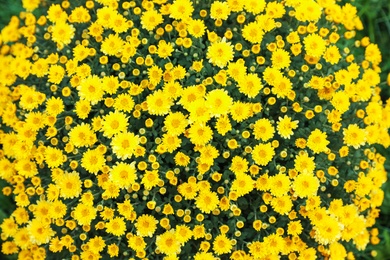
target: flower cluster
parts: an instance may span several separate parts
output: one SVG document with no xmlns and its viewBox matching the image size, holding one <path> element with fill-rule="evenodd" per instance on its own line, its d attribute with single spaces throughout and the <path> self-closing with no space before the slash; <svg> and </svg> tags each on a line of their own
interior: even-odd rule
<svg viewBox="0 0 390 260">
<path fill-rule="evenodd" d="M 348 3 L 341 6 L 334 0 L 135 0 L 129 1 L 107 0 L 50 1 L 22 0 L 25 11 L 13 19 L 0 33 L 0 177 L 9 183 L 1 191 L 15 200 L 16 210 L 1 223 L 2 254 L 18 254 L 19 259 L 67 258 L 72 259 L 235 259 L 353 259 L 364 253 L 368 244 L 378 244 L 378 231 L 374 227 L 384 195 L 381 186 L 386 180 L 383 156 L 376 152 L 374 143 L 389 147 L 390 102 L 382 102 L 379 93 L 381 52 L 367 37 L 355 41 L 356 30 L 363 29 L 356 8 Z"/>
</svg>

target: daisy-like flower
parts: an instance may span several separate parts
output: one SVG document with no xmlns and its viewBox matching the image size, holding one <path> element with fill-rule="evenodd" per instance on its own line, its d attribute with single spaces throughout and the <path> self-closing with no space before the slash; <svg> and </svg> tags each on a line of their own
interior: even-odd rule
<svg viewBox="0 0 390 260">
<path fill-rule="evenodd" d="M 315 196 L 316 195 L 319 188 L 320 183 L 317 177 L 313 175 L 314 174 L 307 172 L 305 172 L 300 174 L 293 180 L 292 187 L 294 190 L 294 194 L 301 198 L 310 197 Z"/>
<path fill-rule="evenodd" d="M 168 43 L 164 40 L 160 40 L 157 47 L 158 47 L 157 51 L 157 55 L 161 58 L 165 59 L 171 56 L 174 49 L 171 43 Z"/>
<path fill-rule="evenodd" d="M 109 176 L 110 180 L 120 188 L 127 188 L 134 184 L 137 178 L 135 166 L 132 164 L 128 164 L 123 162 L 119 162 L 111 168 Z"/>
<path fill-rule="evenodd" d="M 137 231 L 137 235 L 144 237 L 146 236 L 148 237 L 152 237 L 155 232 L 156 231 L 158 222 L 154 216 L 148 214 L 144 214 L 138 217 L 136 223 L 133 225 L 136 227 Z"/>
<path fill-rule="evenodd" d="M 118 34 L 111 34 L 107 36 L 102 42 L 100 50 L 105 54 L 107 55 L 114 56 L 118 54 L 123 48 L 125 42 L 122 39 Z"/>
<path fill-rule="evenodd" d="M 234 52 L 233 47 L 230 42 L 226 42 L 226 40 L 224 40 L 217 42 L 213 42 L 208 48 L 206 56 L 210 63 L 214 64 L 220 68 L 224 68 L 228 63 L 228 62 L 232 61 L 234 56 Z"/>
<path fill-rule="evenodd" d="M 185 20 L 192 16 L 192 12 L 193 14 L 194 8 L 192 2 L 193 1 L 187 0 L 175 0 L 171 6 L 170 7 L 170 17 L 179 20 Z"/>
<path fill-rule="evenodd" d="M 75 207 L 74 212 L 74 218 L 80 226 L 81 225 L 88 225 L 96 218 L 97 212 L 96 208 L 90 205 L 87 205 L 83 203 L 80 203 Z"/>
<path fill-rule="evenodd" d="M 63 79 L 65 75 L 65 70 L 62 66 L 58 65 L 51 65 L 48 72 L 48 81 L 55 84 L 60 84 Z"/>
<path fill-rule="evenodd" d="M 97 139 L 96 135 L 89 124 L 82 123 L 79 125 L 77 125 L 73 127 L 69 133 L 69 139 L 72 144 L 77 147 L 82 147 L 89 146 L 93 145 L 96 141 Z"/>
<path fill-rule="evenodd" d="M 189 106 L 188 111 L 190 112 L 189 119 L 190 122 L 194 122 L 207 123 L 211 117 L 210 112 L 210 111 L 206 105 L 206 101 L 202 98 L 203 99 L 198 99 L 191 104 L 191 106 Z"/>
<path fill-rule="evenodd" d="M 282 69 L 290 66 L 291 60 L 290 61 L 290 56 L 288 52 L 282 49 L 278 49 L 273 52 L 271 58 L 273 68 L 274 67 L 278 69 Z"/>
<path fill-rule="evenodd" d="M 74 26 L 69 24 L 65 22 L 61 22 L 54 24 L 52 30 L 52 40 L 61 46 L 70 44 L 73 38 L 75 33 L 75 29 Z"/>
<path fill-rule="evenodd" d="M 111 219 L 105 224 L 107 234 L 108 233 L 114 235 L 118 237 L 123 236 L 121 235 L 125 234 L 126 228 L 126 222 L 125 222 L 123 217 L 116 217 Z"/>
<path fill-rule="evenodd" d="M 244 2 L 244 6 L 245 10 L 255 15 L 258 14 L 264 10 L 266 6 L 266 1 L 264 0 L 249 0 Z"/>
<path fill-rule="evenodd" d="M 232 163 L 229 169 L 234 173 L 237 175 L 238 174 L 244 173 L 248 171 L 248 162 L 245 158 L 238 156 L 234 156 L 232 159 Z"/>
<path fill-rule="evenodd" d="M 216 89 L 207 93 L 206 100 L 206 106 L 210 108 L 210 111 L 211 115 L 216 116 L 225 115 L 229 112 L 230 108 L 233 103 L 233 100 L 230 96 L 227 91 L 220 89 Z"/>
<path fill-rule="evenodd" d="M 120 159 L 124 160 L 132 157 L 134 154 L 139 144 L 139 136 L 134 134 L 135 133 L 127 132 L 122 132 L 124 133 L 119 133 L 112 138 L 111 145 L 114 154 Z"/>
<path fill-rule="evenodd" d="M 97 174 L 102 168 L 105 164 L 106 161 L 104 155 L 100 151 L 96 149 L 92 150 L 88 149 L 86 152 L 85 151 L 81 160 L 81 166 L 89 172 L 95 174 Z"/>
<path fill-rule="evenodd" d="M 115 111 L 105 115 L 103 119 L 102 126 L 103 135 L 110 138 L 117 134 L 122 133 L 126 131 L 128 126 L 128 117 L 122 112 Z"/>
<path fill-rule="evenodd" d="M 148 110 L 150 114 L 155 115 L 164 115 L 169 113 L 172 105 L 172 99 L 165 94 L 162 90 L 158 90 L 156 91 L 155 91 L 151 94 L 147 96 L 146 101 L 148 106 Z"/>
<path fill-rule="evenodd" d="M 176 229 L 175 234 L 176 232 L 176 236 L 180 243 L 183 245 L 187 242 L 192 238 L 193 234 L 192 230 L 186 225 L 178 225 L 174 228 Z"/>
<path fill-rule="evenodd" d="M 220 19 L 223 20 L 227 20 L 229 16 L 231 11 L 227 2 L 215 1 L 212 2 L 210 9 L 210 16 L 211 18 L 216 20 Z"/>
<path fill-rule="evenodd" d="M 331 103 L 334 107 L 336 109 L 342 114 L 348 111 L 349 107 L 350 107 L 350 103 L 348 95 L 343 91 L 339 91 L 335 93 L 334 93 L 332 97 Z"/>
<path fill-rule="evenodd" d="M 284 215 L 288 214 L 293 206 L 290 196 L 286 195 L 282 196 L 273 198 L 271 201 L 271 205 L 275 212 L 280 213 L 278 214 Z"/>
<path fill-rule="evenodd" d="M 153 85 L 157 85 L 161 80 L 162 76 L 162 69 L 156 65 L 153 65 L 152 67 L 148 69 L 148 74 L 149 80 Z"/>
<path fill-rule="evenodd" d="M 286 115 L 282 118 L 283 117 L 279 117 L 279 121 L 277 123 L 277 129 L 278 133 L 282 138 L 286 139 L 290 139 L 291 135 L 293 135 L 294 132 L 292 131 L 295 130 L 298 126 L 298 122 L 300 121 L 296 120 L 292 121 L 290 117 Z"/>
<path fill-rule="evenodd" d="M 78 118 L 82 119 L 86 119 L 88 116 L 91 110 L 92 109 L 91 104 L 88 100 L 80 100 L 76 102 L 75 106 L 75 110 L 74 110 Z"/>
<path fill-rule="evenodd" d="M 230 109 L 230 113 L 232 117 L 232 119 L 239 123 L 249 118 L 252 114 L 251 104 L 250 103 L 246 103 L 239 101 L 234 101 Z"/>
<path fill-rule="evenodd" d="M 343 140 L 345 145 L 355 147 L 353 148 L 357 149 L 366 142 L 366 131 L 365 129 L 361 129 L 357 124 L 351 124 L 347 126 L 349 127 L 343 129 Z"/>
<path fill-rule="evenodd" d="M 256 139 L 258 140 L 267 141 L 273 137 L 275 132 L 275 129 L 273 125 L 269 119 L 263 118 L 256 121 L 253 128 L 253 133 Z"/>
<path fill-rule="evenodd" d="M 141 24 L 143 28 L 149 31 L 150 31 L 154 30 L 157 26 L 163 22 L 163 16 L 157 11 L 153 9 L 151 9 L 142 13 L 141 20 Z"/>
<path fill-rule="evenodd" d="M 320 244 L 327 245 L 338 240 L 341 236 L 341 234 L 343 227 L 337 220 L 335 217 L 326 215 L 321 221 L 317 221 L 315 224 L 314 228 L 315 232 L 315 237 L 316 241 L 320 243 Z"/>
<path fill-rule="evenodd" d="M 141 184 L 143 184 L 145 188 L 145 189 L 150 190 L 158 184 L 161 179 L 160 180 L 158 172 L 157 170 L 154 170 L 150 171 L 145 171 L 145 173 L 141 181 Z"/>
<path fill-rule="evenodd" d="M 196 123 L 192 124 L 188 131 L 190 141 L 194 144 L 197 145 L 204 145 L 208 143 L 212 138 L 213 136 L 213 132 L 211 128 L 208 125 L 199 123 Z"/>
<path fill-rule="evenodd" d="M 209 213 L 216 209 L 219 203 L 219 201 L 217 193 L 206 189 L 207 190 L 201 190 L 196 198 L 195 203 L 196 207 L 199 208 L 200 211 L 204 213 Z"/>
<path fill-rule="evenodd" d="M 131 95 L 127 94 L 119 94 L 115 99 L 114 105 L 115 110 L 126 112 L 131 112 L 131 111 L 134 107 L 135 103 Z"/>
<path fill-rule="evenodd" d="M 318 129 L 314 129 L 310 134 L 307 141 L 307 147 L 308 147 L 315 153 L 325 152 L 327 150 L 327 146 L 330 142 L 327 139 L 327 134 Z"/>
<path fill-rule="evenodd" d="M 326 49 L 326 42 L 320 35 L 313 33 L 314 34 L 310 34 L 304 38 L 304 45 L 306 52 L 309 56 L 316 57 L 321 57 L 324 53 Z"/>
<path fill-rule="evenodd" d="M 59 189 L 60 187 L 60 191 L 59 196 L 65 199 L 66 199 L 78 197 L 82 191 L 82 186 L 81 188 L 82 183 L 79 175 L 76 171 L 71 173 L 64 173 L 57 182 Z"/>
<path fill-rule="evenodd" d="M 251 98 L 255 98 L 259 93 L 263 86 L 260 79 L 257 75 L 258 74 L 250 73 L 238 80 L 238 87 L 240 92 L 244 94 L 248 97 Z"/>
<path fill-rule="evenodd" d="M 183 113 L 179 112 L 172 112 L 174 113 L 169 113 L 165 118 L 164 122 L 164 126 L 167 128 L 167 132 L 172 135 L 178 135 L 182 134 L 185 130 L 188 124 L 188 121 L 186 117 Z"/>
<path fill-rule="evenodd" d="M 251 192 L 254 188 L 254 181 L 250 175 L 243 173 L 238 173 L 240 174 L 236 174 L 236 178 L 232 183 L 231 190 L 237 192 L 238 197 L 241 197 Z"/>
<path fill-rule="evenodd" d="M 145 249 L 146 245 L 144 238 L 140 236 L 132 235 L 128 238 L 128 245 L 129 247 L 137 252 L 141 251 Z"/>
<path fill-rule="evenodd" d="M 187 29 L 188 31 L 193 37 L 198 38 L 202 37 L 204 35 L 206 28 L 206 27 L 203 20 L 199 19 L 191 19 L 188 24 L 188 28 Z"/>
<path fill-rule="evenodd" d="M 313 173 L 315 168 L 315 166 L 314 157 L 309 157 L 307 153 L 308 152 L 300 152 L 296 157 L 294 161 L 294 164 L 295 168 L 298 172 L 305 173 Z"/>
<path fill-rule="evenodd" d="M 275 154 L 274 148 L 272 147 L 271 143 L 266 143 L 264 144 L 262 143 L 255 146 L 252 151 L 252 158 L 255 162 L 257 164 L 261 166 L 266 166 L 273 158 Z"/>
<path fill-rule="evenodd" d="M 231 251 L 233 247 L 233 241 L 228 238 L 227 238 L 225 234 L 221 234 L 217 236 L 216 236 L 213 242 L 213 251 L 218 255 L 226 254 L 227 253 L 231 252 Z"/>
<path fill-rule="evenodd" d="M 80 85 L 78 87 L 79 94 L 81 98 L 90 102 L 92 103 L 90 104 L 95 104 L 103 99 L 104 91 L 102 87 L 102 83 L 101 79 L 97 76 L 95 75 L 91 75 L 93 76 L 88 76 L 88 77 L 81 81 Z"/>
<path fill-rule="evenodd" d="M 288 176 L 284 174 L 280 173 L 269 178 L 268 182 L 269 182 L 268 188 L 269 188 L 272 195 L 276 197 L 280 197 L 288 194 L 290 189 L 291 182 Z"/>
<path fill-rule="evenodd" d="M 58 167 L 62 164 L 64 160 L 64 156 L 61 150 L 57 148 L 51 147 L 47 147 L 45 150 L 45 155 L 44 153 L 45 159 L 45 160 L 49 168 L 53 168 Z"/>
<path fill-rule="evenodd" d="M 36 218 L 32 220 L 31 221 L 27 227 L 28 232 L 30 236 L 30 241 L 35 244 L 38 245 L 45 244 L 49 242 L 51 238 L 55 235 L 55 231 L 50 227 L 50 223 L 46 222 L 41 219 Z"/>
<path fill-rule="evenodd" d="M 198 186 L 193 182 L 184 182 L 178 186 L 178 191 L 186 200 L 190 200 L 195 198 L 197 194 L 198 190 Z"/>
</svg>

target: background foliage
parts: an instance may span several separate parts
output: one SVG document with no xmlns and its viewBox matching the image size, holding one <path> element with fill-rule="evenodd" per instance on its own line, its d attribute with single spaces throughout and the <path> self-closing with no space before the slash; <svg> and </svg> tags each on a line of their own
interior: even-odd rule
<svg viewBox="0 0 390 260">
<path fill-rule="evenodd" d="M 359 39 L 365 36 L 369 36 L 372 42 L 377 43 L 381 49 L 383 60 L 381 65 L 382 71 L 382 94 L 383 100 L 387 100 L 390 96 L 390 87 L 386 82 L 387 76 L 390 72 L 390 49 L 388 45 L 390 42 L 390 0 L 352 0 L 359 11 L 359 15 L 365 27 L 363 31 L 358 32 L 356 39 Z M 381 240 L 380 244 L 371 247 L 378 253 L 375 259 L 382 260 L 390 259 L 390 181 L 384 185 L 385 197 L 381 210 L 381 215 L 376 224 L 379 230 Z M 22 9 L 21 1 L 13 0 L 0 0 L 0 29 L 4 27 L 13 15 L 17 15 Z M 14 210 L 14 206 L 11 200 L 0 193 L 0 223 Z M 379 147 L 380 152 L 386 155 L 387 159 L 385 167 L 388 172 L 388 179 L 390 180 L 390 147 L 386 150 Z M 5 182 L 0 179 L 0 188 L 5 187 Z M 7 258 L 0 253 L 0 259 L 14 259 L 12 258 Z M 343 0 L 343 2 L 351 2 L 351 0 Z M 367 259 L 371 258 L 369 255 Z"/>
</svg>

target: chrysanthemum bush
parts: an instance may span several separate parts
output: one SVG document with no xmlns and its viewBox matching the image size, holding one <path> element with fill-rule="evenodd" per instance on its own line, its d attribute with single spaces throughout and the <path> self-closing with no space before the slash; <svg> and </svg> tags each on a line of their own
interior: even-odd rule
<svg viewBox="0 0 390 260">
<path fill-rule="evenodd" d="M 374 145 L 389 146 L 390 102 L 382 103 L 379 93 L 381 55 L 377 45 L 367 38 L 355 39 L 355 32 L 363 27 L 352 4 L 340 5 L 333 0 L 289 0 L 281 1 L 247 0 L 206 1 L 178 0 L 129 1 L 103 0 L 53 1 L 23 0 L 24 11 L 1 31 L 0 82 L 0 177 L 9 183 L 1 192 L 15 199 L 16 209 L 1 225 L 2 254 L 18 254 L 19 259 L 108 259 L 309 259 L 354 259 L 368 254 L 367 245 L 379 243 L 378 231 L 374 226 L 384 194 L 380 187 L 386 180 L 384 157 L 376 152 Z"/>
</svg>

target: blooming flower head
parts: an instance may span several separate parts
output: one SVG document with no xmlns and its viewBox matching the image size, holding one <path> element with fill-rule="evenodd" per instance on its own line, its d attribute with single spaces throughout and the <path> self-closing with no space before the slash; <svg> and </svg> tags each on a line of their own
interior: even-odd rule
<svg viewBox="0 0 390 260">
<path fill-rule="evenodd" d="M 215 42 L 210 45 L 207 51 L 207 57 L 211 63 L 215 64 L 216 65 L 221 68 L 224 68 L 228 63 L 228 62 L 232 61 L 234 56 L 234 52 L 233 47 L 230 42 L 222 41 L 218 42 Z"/>
<path fill-rule="evenodd" d="M 143 237 L 145 236 L 152 237 L 157 227 L 157 224 L 158 222 L 153 216 L 145 214 L 137 218 L 137 222 L 136 222 L 135 226 L 137 229 L 137 234 Z"/>
<path fill-rule="evenodd" d="M 279 121 L 277 123 L 277 129 L 278 133 L 281 137 L 286 139 L 290 139 L 291 135 L 293 135 L 293 130 L 297 128 L 298 126 L 298 122 L 300 121 L 296 120 L 292 121 L 290 117 L 286 115 L 282 118 L 283 117 L 279 117 Z"/>
<path fill-rule="evenodd" d="M 322 37 L 317 34 L 313 33 L 315 34 L 311 34 L 305 37 L 304 42 L 305 49 L 308 55 L 315 57 L 321 57 L 324 53 L 326 49 L 326 45 L 325 41 Z"/>
<path fill-rule="evenodd" d="M 252 159 L 259 165 L 264 166 L 268 164 L 273 158 L 273 157 L 275 154 L 274 148 L 271 145 L 271 143 L 267 143 L 263 144 L 259 144 L 254 147 L 252 153 Z"/>
<path fill-rule="evenodd" d="M 365 143 L 366 139 L 366 134 L 365 130 L 360 128 L 355 124 L 350 124 L 348 127 L 343 130 L 343 134 L 344 136 L 343 140 L 345 144 L 349 146 L 354 146 L 352 147 L 357 148 Z"/>
<path fill-rule="evenodd" d="M 190 0 L 175 0 L 171 6 L 170 7 L 170 17 L 171 17 L 178 20 L 184 20 L 189 18 L 194 10 L 192 3 Z"/>
<path fill-rule="evenodd" d="M 205 213 L 209 213 L 213 210 L 217 208 L 219 202 L 218 197 L 216 193 L 208 190 L 202 190 L 198 195 L 195 202 L 196 206 L 203 212 Z"/>
<path fill-rule="evenodd" d="M 230 13 L 230 10 L 228 4 L 225 2 L 218 1 L 214 1 L 211 5 L 210 10 L 210 14 L 211 18 L 217 20 L 217 19 L 226 20 L 228 17 Z"/>
<path fill-rule="evenodd" d="M 167 255 L 172 255 L 176 254 L 180 252 L 181 246 L 180 242 L 177 238 L 175 232 L 176 231 L 172 229 L 158 236 L 157 235 L 156 242 L 157 246 L 161 252 Z"/>
<path fill-rule="evenodd" d="M 69 44 L 74 36 L 75 32 L 75 28 L 71 25 L 64 22 L 59 22 L 61 23 L 57 23 L 53 26 L 52 37 L 53 41 L 60 45 L 61 46 Z"/>
<path fill-rule="evenodd" d="M 327 139 L 327 134 L 318 129 L 314 129 L 310 134 L 307 141 L 307 146 L 315 153 L 325 152 L 327 150 L 327 146 L 329 143 L 329 141 Z"/>
</svg>

